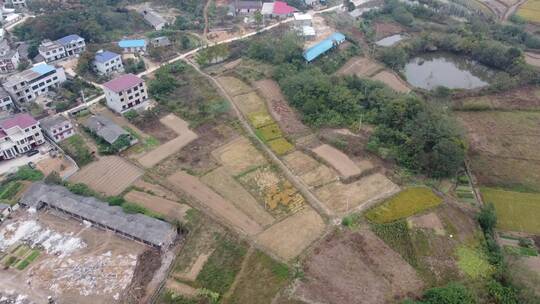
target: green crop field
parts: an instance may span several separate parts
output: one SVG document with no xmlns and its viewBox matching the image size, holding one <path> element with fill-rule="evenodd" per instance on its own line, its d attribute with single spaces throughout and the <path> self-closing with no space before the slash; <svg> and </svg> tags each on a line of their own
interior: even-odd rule
<svg viewBox="0 0 540 304">
<path fill-rule="evenodd" d="M 277 154 L 281 156 L 286 154 L 294 149 L 294 146 L 284 138 L 279 138 L 268 142 L 269 147 Z"/>
<path fill-rule="evenodd" d="M 481 251 L 470 248 L 464 246 L 460 246 L 457 250 L 458 261 L 458 265 L 461 270 L 472 278 L 475 279 L 482 277 L 486 277 L 493 272 L 493 266 L 489 264 L 489 263 Z"/>
<path fill-rule="evenodd" d="M 263 140 L 263 141 L 268 142 L 268 141 L 282 137 L 282 133 L 278 125 L 274 123 L 263 127 L 256 130 L 256 132 L 257 136 Z"/>
<path fill-rule="evenodd" d="M 540 23 L 540 0 L 528 0 L 527 2 L 520 6 L 519 10 L 517 11 L 517 15 L 531 22 Z"/>
<path fill-rule="evenodd" d="M 504 230 L 519 231 L 531 233 L 540 233 L 540 193 L 528 193 L 502 190 L 491 188 L 482 188 L 481 192 L 485 202 L 493 203 L 494 204 L 497 216 L 497 227 Z"/>
<path fill-rule="evenodd" d="M 370 220 L 377 223 L 388 223 L 400 219 L 408 217 L 439 205 L 442 201 L 442 199 L 433 193 L 429 188 L 423 187 L 413 187 L 404 190 L 389 199 L 379 206 L 370 210 L 366 213 L 366 217 Z"/>
</svg>

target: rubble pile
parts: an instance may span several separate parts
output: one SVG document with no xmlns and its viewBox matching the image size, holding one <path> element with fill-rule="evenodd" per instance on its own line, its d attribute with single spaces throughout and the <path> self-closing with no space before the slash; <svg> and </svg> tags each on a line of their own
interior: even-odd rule
<svg viewBox="0 0 540 304">
<path fill-rule="evenodd" d="M 35 304 L 35 303 L 29 300 L 27 296 L 18 294 L 13 291 L 8 291 L 4 292 L 0 291 L 0 304 Z"/>
</svg>

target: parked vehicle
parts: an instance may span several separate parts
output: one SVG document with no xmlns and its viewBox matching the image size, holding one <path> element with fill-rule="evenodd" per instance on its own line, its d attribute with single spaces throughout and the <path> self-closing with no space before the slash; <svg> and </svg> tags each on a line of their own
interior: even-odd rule
<svg viewBox="0 0 540 304">
<path fill-rule="evenodd" d="M 31 150 L 26 153 L 27 156 L 32 156 L 38 154 L 39 152 L 38 150 L 34 149 L 35 150 Z"/>
<path fill-rule="evenodd" d="M 36 164 L 32 162 L 28 162 L 27 166 L 28 164 L 28 168 L 29 167 L 32 169 L 36 169 Z"/>
</svg>

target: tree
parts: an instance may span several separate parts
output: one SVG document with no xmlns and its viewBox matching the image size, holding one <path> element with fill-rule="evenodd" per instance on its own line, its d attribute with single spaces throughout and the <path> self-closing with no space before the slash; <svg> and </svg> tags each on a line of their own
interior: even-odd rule
<svg viewBox="0 0 540 304">
<path fill-rule="evenodd" d="M 355 10 L 355 8 L 356 8 L 354 3 L 350 0 L 344 0 L 343 3 L 343 5 L 349 12 Z"/>
<path fill-rule="evenodd" d="M 30 61 L 26 59 L 22 59 L 19 63 L 17 67 L 18 72 L 19 71 L 23 71 L 27 69 L 30 65 Z"/>
<path fill-rule="evenodd" d="M 492 234 L 494 228 L 495 228 L 497 221 L 497 217 L 495 212 L 495 208 L 493 204 L 488 202 L 487 204 L 483 205 L 478 215 L 477 219 L 481 227 L 486 234 Z"/>
<path fill-rule="evenodd" d="M 45 177 L 44 181 L 46 184 L 53 185 L 60 185 L 64 182 L 63 181 L 58 172 L 54 171 Z"/>
<path fill-rule="evenodd" d="M 183 35 L 181 39 L 181 44 L 180 42 L 182 49 L 189 49 L 191 46 L 191 41 L 187 35 Z"/>
<path fill-rule="evenodd" d="M 473 304 L 477 303 L 477 302 L 473 295 L 467 288 L 460 284 L 452 283 L 444 287 L 432 288 L 426 291 L 420 303 L 431 304 Z"/>
<path fill-rule="evenodd" d="M 256 23 L 259 27 L 262 24 L 263 20 L 263 16 L 261 12 L 260 11 L 256 11 L 254 15 L 255 24 Z"/>
</svg>

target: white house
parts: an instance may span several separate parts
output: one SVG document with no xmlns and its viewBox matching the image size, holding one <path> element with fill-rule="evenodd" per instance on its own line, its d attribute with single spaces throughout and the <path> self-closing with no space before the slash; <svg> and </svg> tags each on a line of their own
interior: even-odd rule
<svg viewBox="0 0 540 304">
<path fill-rule="evenodd" d="M 15 9 L 19 9 L 19 10 L 27 7 L 26 0 L 9 0 L 9 1 Z"/>
<path fill-rule="evenodd" d="M 44 143 L 45 141 L 38 122 L 33 117 L 26 113 L 22 113 L 11 116 L 4 119 L 0 120 L 0 158 L 4 159 L 11 159 L 16 157 L 21 154 L 25 153 Z"/>
<path fill-rule="evenodd" d="M 39 121 L 41 127 L 43 132 L 45 132 L 49 138 L 53 139 L 57 143 L 76 134 L 74 130 L 73 126 L 70 120 L 61 115 L 57 114 L 57 115 L 44 118 Z"/>
<path fill-rule="evenodd" d="M 7 78 L 7 80 L 2 85 L 14 101 L 22 103 L 32 101 L 38 96 L 47 93 L 49 89 L 59 87 L 62 82 L 66 81 L 66 76 L 63 67 L 55 67 L 44 63 L 40 63 L 35 65 L 31 68 L 16 74 Z"/>
<path fill-rule="evenodd" d="M 312 26 L 312 17 L 310 14 L 298 13 L 293 13 L 295 27 L 296 26 L 300 27 L 305 26 Z"/>
<path fill-rule="evenodd" d="M 45 61 L 46 62 L 50 62 L 58 60 L 63 58 L 66 57 L 66 52 L 64 46 L 56 42 L 54 42 L 50 40 L 43 40 L 40 45 L 38 49 L 39 54 L 42 56 Z"/>
<path fill-rule="evenodd" d="M 137 39 L 135 40 L 122 40 L 118 42 L 118 46 L 122 49 L 123 53 L 139 53 L 143 54 L 146 53 L 146 49 L 147 45 L 146 40 L 142 39 Z"/>
<path fill-rule="evenodd" d="M 103 84 L 103 88 L 105 93 L 107 106 L 118 113 L 125 113 L 125 112 L 133 109 L 146 108 L 148 107 L 148 92 L 144 80 L 133 74 L 125 74 Z"/>
<path fill-rule="evenodd" d="M 13 101 L 11 97 L 5 89 L 1 88 L 0 89 L 0 111 L 4 112 L 9 111 L 13 108 Z"/>
<path fill-rule="evenodd" d="M 260 11 L 262 7 L 262 1 L 251 1 L 239 0 L 235 0 L 234 5 L 235 13 L 238 15 L 242 15 L 251 14 L 257 11 Z"/>
<path fill-rule="evenodd" d="M 94 68 L 99 74 L 104 75 L 109 75 L 115 72 L 124 72 L 124 67 L 122 61 L 121 55 L 117 54 L 113 52 L 100 50 L 96 53 L 94 63 L 93 61 Z"/>
<path fill-rule="evenodd" d="M 73 34 L 72 34 L 56 40 L 56 42 L 64 47 L 66 54 L 67 57 L 72 56 L 80 54 L 84 52 L 86 48 L 85 39 L 77 35 Z"/>
<path fill-rule="evenodd" d="M 9 73 L 15 71 L 20 61 L 20 55 L 18 49 L 11 49 L 6 39 L 0 42 L 0 73 Z"/>
</svg>

